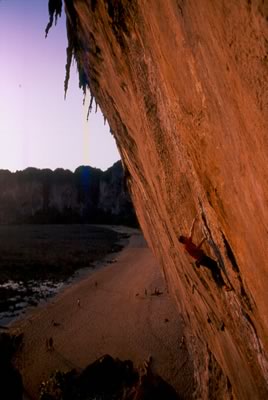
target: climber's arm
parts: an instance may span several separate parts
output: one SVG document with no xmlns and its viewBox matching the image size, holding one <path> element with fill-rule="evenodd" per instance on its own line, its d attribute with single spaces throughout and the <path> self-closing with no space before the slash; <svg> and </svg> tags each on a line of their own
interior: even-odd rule
<svg viewBox="0 0 268 400">
<path fill-rule="evenodd" d="M 204 236 L 200 243 L 197 247 L 199 249 L 200 249 L 202 245 L 202 244 L 208 239 Z"/>
<path fill-rule="evenodd" d="M 192 224 L 190 232 L 189 238 L 191 241 L 193 237 L 195 224 L 197 220 L 197 216 L 196 216 L 193 221 Z"/>
</svg>

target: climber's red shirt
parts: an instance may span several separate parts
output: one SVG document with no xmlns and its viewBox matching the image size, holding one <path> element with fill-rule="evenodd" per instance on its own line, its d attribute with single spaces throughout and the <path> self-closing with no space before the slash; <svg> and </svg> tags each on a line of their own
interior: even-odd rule
<svg viewBox="0 0 268 400">
<path fill-rule="evenodd" d="M 194 258 L 197 260 L 199 260 L 205 256 L 205 253 L 193 243 L 191 239 L 188 239 L 186 243 L 184 243 L 185 251 L 189 254 Z"/>
</svg>

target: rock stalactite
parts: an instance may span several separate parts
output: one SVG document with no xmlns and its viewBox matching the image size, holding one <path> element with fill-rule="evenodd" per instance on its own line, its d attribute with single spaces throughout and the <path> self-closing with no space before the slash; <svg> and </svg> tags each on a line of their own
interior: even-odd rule
<svg viewBox="0 0 268 400">
<path fill-rule="evenodd" d="M 268 144 L 267 140 L 268 92 L 267 54 L 268 44 L 268 5 L 266 1 L 196 0 L 117 0 L 65 1 L 68 30 L 72 40 L 81 80 L 86 84 L 108 120 L 121 154 L 139 221 L 148 242 L 162 263 L 166 278 L 177 300 L 180 311 L 184 317 L 188 347 L 195 363 L 196 397 L 204 399 L 263 399 L 268 397 L 268 300 L 267 296 L 268 268 L 267 224 L 268 220 Z M 217 262 L 224 280 L 233 290 L 227 292 L 217 286 L 210 271 L 204 268 L 196 268 L 190 256 L 185 253 L 177 238 L 177 234 L 186 234 L 195 215 L 199 216 L 193 241 L 199 242 L 204 234 L 207 238 L 204 248 L 205 253 Z"/>
<path fill-rule="evenodd" d="M 53 24 L 55 17 L 55 25 L 57 22 L 58 17 L 60 17 L 62 12 L 62 0 L 49 0 L 48 5 L 49 17 L 49 21 L 45 30 L 46 36 L 47 36 L 49 31 Z"/>
</svg>

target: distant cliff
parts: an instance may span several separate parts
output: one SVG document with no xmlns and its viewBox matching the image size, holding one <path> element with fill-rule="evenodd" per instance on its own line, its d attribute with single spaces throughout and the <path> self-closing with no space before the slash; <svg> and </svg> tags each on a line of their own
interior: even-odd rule
<svg viewBox="0 0 268 400">
<path fill-rule="evenodd" d="M 5 170 L 0 170 L 0 224 L 21 223 L 111 223 L 132 225 L 136 223 L 135 213 L 128 193 L 124 184 L 124 174 L 121 162 L 119 161 L 106 171 L 86 166 L 82 166 L 76 169 L 74 173 L 68 170 L 60 169 L 55 170 L 30 168 L 15 173 Z"/>
</svg>

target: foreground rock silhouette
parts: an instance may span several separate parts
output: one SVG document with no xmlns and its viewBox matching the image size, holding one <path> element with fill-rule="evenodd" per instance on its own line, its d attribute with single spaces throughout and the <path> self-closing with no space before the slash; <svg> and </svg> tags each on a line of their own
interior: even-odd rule
<svg viewBox="0 0 268 400">
<path fill-rule="evenodd" d="M 80 85 L 84 91 L 89 87 L 92 95 L 108 120 L 121 154 L 131 193 L 140 224 L 148 242 L 162 263 L 166 277 L 184 316 L 187 342 L 195 364 L 195 377 L 198 388 L 196 398 L 208 399 L 263 399 L 268 397 L 268 298 L 267 294 L 268 276 L 267 260 L 268 256 L 267 235 L 268 213 L 268 148 L 267 139 L 268 123 L 267 24 L 268 14 L 267 1 L 223 0 L 155 1 L 65 0 L 68 36 L 66 87 L 68 83 L 68 69 L 74 56 L 78 64 Z M 177 236 L 187 231 L 195 214 L 200 215 L 199 229 L 196 233 L 197 243 L 205 233 L 208 239 L 204 249 L 206 255 L 217 262 L 224 280 L 233 290 L 227 293 L 216 285 L 209 270 L 192 268 L 192 260 L 179 246 Z"/>
<path fill-rule="evenodd" d="M 7 333 L 0 333 L 0 398 L 7 400 L 22 400 L 23 390 L 22 379 L 20 374 L 18 370 L 14 368 L 12 363 L 12 359 L 22 340 L 22 335 L 18 336 L 11 336 Z"/>
<path fill-rule="evenodd" d="M 106 400 L 110 399 L 119 400 L 179 400 L 175 390 L 159 376 L 153 373 L 150 366 L 145 361 L 145 370 L 140 372 L 133 367 L 133 363 L 129 360 L 123 362 L 108 355 L 107 354 L 88 366 L 84 371 L 79 374 L 74 370 L 68 373 L 64 374 L 58 371 L 46 382 L 43 383 L 41 387 L 40 400 L 73 400 L 93 399 Z"/>
</svg>

